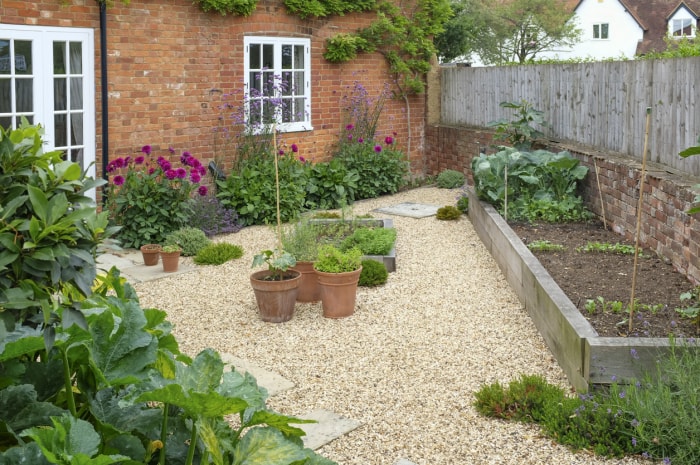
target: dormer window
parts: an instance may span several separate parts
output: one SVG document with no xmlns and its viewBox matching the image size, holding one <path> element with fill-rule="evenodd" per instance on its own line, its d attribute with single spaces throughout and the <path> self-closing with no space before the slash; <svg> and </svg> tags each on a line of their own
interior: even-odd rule
<svg viewBox="0 0 700 465">
<path fill-rule="evenodd" d="M 694 37 L 693 23 L 692 19 L 688 18 L 683 18 L 681 19 L 673 19 L 671 26 L 671 33 L 672 37 Z"/>
</svg>

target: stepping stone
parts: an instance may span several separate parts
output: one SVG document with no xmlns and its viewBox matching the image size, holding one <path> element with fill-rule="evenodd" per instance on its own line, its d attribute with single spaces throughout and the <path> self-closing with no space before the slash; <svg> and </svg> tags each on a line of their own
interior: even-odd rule
<svg viewBox="0 0 700 465">
<path fill-rule="evenodd" d="M 270 397 L 285 391 L 291 389 L 295 386 L 292 382 L 284 378 L 280 375 L 274 372 L 258 367 L 247 361 L 234 356 L 230 354 L 221 353 L 222 360 L 226 365 L 230 365 L 234 367 L 236 371 L 249 373 L 256 378 L 258 385 L 263 387 L 267 390 Z"/>
<path fill-rule="evenodd" d="M 406 459 L 400 459 L 393 465 L 416 465 L 415 463 L 410 461 Z"/>
<path fill-rule="evenodd" d="M 373 210 L 375 212 L 415 218 L 423 218 L 435 215 L 439 207 L 432 205 L 406 202 L 391 206 L 383 207 Z"/>
<path fill-rule="evenodd" d="M 295 425 L 306 431 L 306 436 L 302 437 L 305 447 L 315 450 L 325 445 L 360 426 L 359 422 L 354 420 L 342 417 L 333 412 L 321 409 L 302 415 L 299 418 L 316 420 L 319 423 Z"/>
</svg>

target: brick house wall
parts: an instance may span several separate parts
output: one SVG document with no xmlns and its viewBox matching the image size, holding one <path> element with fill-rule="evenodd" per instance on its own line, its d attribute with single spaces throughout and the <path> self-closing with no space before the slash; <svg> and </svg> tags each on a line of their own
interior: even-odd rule
<svg viewBox="0 0 700 465">
<path fill-rule="evenodd" d="M 691 206 L 695 195 L 691 189 L 699 180 L 648 161 L 645 181 L 640 234 L 640 244 L 664 257 L 693 283 L 700 284 L 700 220 L 685 213 Z M 641 173 L 641 162 L 617 153 L 602 152 L 585 146 L 550 141 L 547 149 L 556 152 L 567 150 L 589 168 L 589 174 L 584 180 L 582 195 L 588 207 L 602 220 L 604 212 L 608 226 L 628 240 L 635 240 Z M 426 173 L 434 176 L 445 169 L 454 169 L 467 175 L 469 185 L 473 185 L 471 162 L 480 150 L 487 149 L 487 153 L 493 153 L 492 142 L 493 131 L 475 127 L 453 127 L 434 124 L 426 126 Z"/>
<path fill-rule="evenodd" d="M 353 32 L 369 23 L 377 16 L 373 13 L 357 14 L 314 20 L 303 20 L 288 14 L 280 0 L 260 0 L 256 12 L 249 17 L 202 12 L 191 0 L 132 0 L 128 6 L 117 0 L 107 7 L 107 35 L 109 160 L 133 154 L 146 144 L 161 152 L 171 146 L 180 151 L 185 149 L 206 162 L 213 159 L 229 161 L 234 154 L 231 148 L 214 141 L 222 95 L 243 89 L 243 40 L 245 35 L 311 38 L 312 131 L 288 133 L 281 138 L 285 144 L 297 143 L 300 155 L 315 162 L 327 159 L 340 135 L 343 119 L 339 102 L 357 80 L 375 97 L 391 79 L 384 57 L 377 53 L 362 55 L 346 64 L 331 64 L 322 57 L 326 39 L 340 32 Z M 48 0 L 26 1 L 4 0 L 0 5 L 0 23 L 12 24 L 91 28 L 95 30 L 95 41 L 97 174 L 102 172 L 99 4 L 94 0 Z M 378 140 L 383 140 L 385 134 L 396 132 L 399 147 L 406 150 L 408 129 L 407 113 L 404 100 L 386 101 L 377 133 Z M 425 95 L 410 97 L 411 132 L 412 136 L 410 160 L 414 173 L 422 169 Z"/>
</svg>

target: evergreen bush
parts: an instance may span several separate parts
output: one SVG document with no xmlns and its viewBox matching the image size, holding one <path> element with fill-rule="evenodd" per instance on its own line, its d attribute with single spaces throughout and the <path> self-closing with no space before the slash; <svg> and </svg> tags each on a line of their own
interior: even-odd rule
<svg viewBox="0 0 700 465">
<path fill-rule="evenodd" d="M 203 248 L 211 244 L 211 240 L 207 238 L 203 231 L 200 229 L 192 227 L 184 227 L 186 228 L 181 228 L 169 234 L 166 238 L 163 245 L 165 246 L 172 245 L 177 245 L 182 249 L 181 256 L 194 256 Z"/>
<path fill-rule="evenodd" d="M 436 180 L 436 184 L 439 188 L 443 188 L 450 189 L 460 187 L 464 185 L 465 179 L 464 174 L 455 170 L 448 169 L 443 171 L 437 176 Z"/>
<path fill-rule="evenodd" d="M 385 284 L 388 278 L 388 272 L 385 265 L 375 260 L 367 259 L 362 261 L 362 270 L 359 279 L 358 286 L 373 287 Z"/>
</svg>

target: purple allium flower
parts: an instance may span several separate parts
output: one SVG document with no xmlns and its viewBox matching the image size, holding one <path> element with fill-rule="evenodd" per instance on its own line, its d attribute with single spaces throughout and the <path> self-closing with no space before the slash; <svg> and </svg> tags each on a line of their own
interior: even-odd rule
<svg viewBox="0 0 700 465">
<path fill-rule="evenodd" d="M 115 160 L 114 161 L 115 165 L 117 168 L 121 168 L 125 166 L 125 162 L 123 158 L 120 157 Z"/>
<path fill-rule="evenodd" d="M 375 145 L 374 150 L 376 153 L 380 153 L 382 151 L 382 147 L 379 145 Z"/>
<path fill-rule="evenodd" d="M 353 137 L 353 135 L 352 134 L 348 134 L 347 139 L 348 137 L 348 141 L 352 141 Z"/>
<path fill-rule="evenodd" d="M 135 156 L 134 162 L 136 165 L 140 165 L 144 163 L 145 159 L 145 157 L 143 156 L 137 156 L 136 158 Z"/>
<path fill-rule="evenodd" d="M 111 173 L 112 172 L 116 170 L 116 165 L 114 161 L 110 162 L 109 162 L 107 166 L 107 171 Z"/>
<path fill-rule="evenodd" d="M 345 129 L 348 131 L 352 131 L 354 129 L 354 125 L 352 124 L 348 124 Z"/>
<path fill-rule="evenodd" d="M 151 167 L 148 170 L 148 174 L 151 175 L 155 172 L 155 168 Z"/>
<path fill-rule="evenodd" d="M 365 141 L 364 140 L 363 138 L 358 138 L 357 142 L 361 144 Z"/>
<path fill-rule="evenodd" d="M 163 171 L 167 171 L 171 170 L 172 166 L 170 162 L 169 161 L 164 159 L 160 165 L 160 166 Z"/>
<path fill-rule="evenodd" d="M 130 156 L 127 156 L 126 158 L 125 156 L 124 163 L 126 167 L 131 161 L 132 160 Z"/>
<path fill-rule="evenodd" d="M 194 171 L 193 170 L 190 174 L 190 180 L 191 182 L 196 184 L 200 182 L 201 181 L 201 177 L 198 172 Z"/>
<path fill-rule="evenodd" d="M 279 156 L 283 156 L 285 152 L 283 151 L 285 150 L 280 149 L 279 151 L 278 149 L 278 154 Z"/>
<path fill-rule="evenodd" d="M 165 174 L 167 179 L 172 180 L 176 178 L 177 177 L 177 173 L 176 171 L 172 169 L 167 169 L 169 170 L 165 170 Z"/>
<path fill-rule="evenodd" d="M 204 176 L 206 173 L 206 168 L 202 165 L 200 165 L 197 169 L 200 175 L 200 176 Z"/>
<path fill-rule="evenodd" d="M 200 161 L 197 159 L 193 157 L 191 157 L 191 166 L 194 168 L 198 168 L 202 165 Z"/>
<path fill-rule="evenodd" d="M 206 196 L 208 192 L 208 190 L 207 186 L 203 185 L 198 188 L 198 192 L 200 196 Z"/>
<path fill-rule="evenodd" d="M 149 155 L 151 154 L 152 149 L 150 145 L 144 145 L 141 150 L 144 154 Z"/>
<path fill-rule="evenodd" d="M 306 161 L 306 159 L 302 156 L 300 156 L 299 159 L 300 162 L 305 163 Z"/>
<path fill-rule="evenodd" d="M 297 144 L 292 144 L 291 147 L 291 149 L 293 153 L 297 153 L 298 152 L 298 148 Z"/>
<path fill-rule="evenodd" d="M 175 152 L 175 149 L 171 146 L 169 146 L 168 151 L 172 154 L 176 153 Z"/>
<path fill-rule="evenodd" d="M 125 181 L 124 177 L 120 175 L 118 175 L 113 178 L 114 185 L 119 186 L 123 185 Z"/>
<path fill-rule="evenodd" d="M 184 168 L 180 167 L 176 169 L 177 178 L 184 179 L 187 177 L 187 172 Z"/>
<path fill-rule="evenodd" d="M 387 136 L 385 139 L 385 143 L 386 145 L 390 145 L 392 144 L 394 140 L 391 136 Z"/>
</svg>

